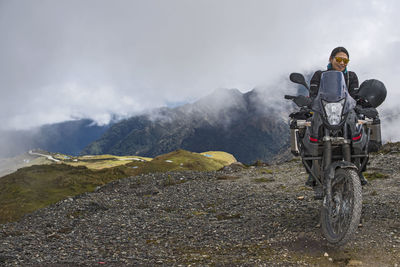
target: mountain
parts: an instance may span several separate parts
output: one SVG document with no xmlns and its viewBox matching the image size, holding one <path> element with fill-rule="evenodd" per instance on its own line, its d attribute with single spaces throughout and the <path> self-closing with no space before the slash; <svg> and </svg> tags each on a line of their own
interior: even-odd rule
<svg viewBox="0 0 400 267">
<path fill-rule="evenodd" d="M 85 147 L 92 142 L 100 137 L 109 127 L 109 125 L 101 126 L 96 125 L 91 119 L 82 119 L 80 120 L 68 121 L 60 123 L 44 125 L 38 128 L 28 130 L 10 131 L 4 131 L 0 132 L 1 137 L 0 142 L 0 157 L 12 157 L 23 153 L 31 149 L 35 149 L 39 148 L 47 151 L 56 152 L 72 155 L 77 155 Z"/>
<path fill-rule="evenodd" d="M 264 92 L 255 89 L 244 94 L 235 89 L 219 89 L 194 103 L 174 108 L 161 108 L 153 111 L 152 113 L 133 117 L 119 122 L 110 127 L 99 140 L 93 142 L 83 150 L 82 154 L 138 155 L 152 157 L 179 149 L 183 149 L 195 152 L 214 150 L 225 151 L 232 154 L 240 161 L 246 163 L 251 163 L 257 160 L 268 161 L 288 147 L 289 133 L 286 116 L 275 106 L 265 104 L 268 97 Z"/>
</svg>

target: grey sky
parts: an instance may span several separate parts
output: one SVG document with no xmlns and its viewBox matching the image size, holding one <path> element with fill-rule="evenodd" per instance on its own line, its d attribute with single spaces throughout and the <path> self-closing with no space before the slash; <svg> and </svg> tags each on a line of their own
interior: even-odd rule
<svg viewBox="0 0 400 267">
<path fill-rule="evenodd" d="M 349 49 L 351 61 L 349 68 L 357 73 L 361 81 L 370 78 L 378 78 L 385 83 L 389 91 L 388 100 L 381 109 L 397 108 L 399 76 L 400 36 L 398 12 L 400 5 L 397 1 L 374 1 L 282 0 L 278 1 L 256 0 L 148 0 L 144 1 L 125 0 L 0 0 L 0 117 L 2 129 L 19 129 L 76 118 L 89 117 L 101 123 L 107 122 L 111 114 L 126 116 L 169 103 L 195 100 L 211 92 L 216 88 L 237 88 L 243 92 L 259 87 L 269 89 L 272 96 L 283 89 L 289 92 L 294 89 L 281 79 L 294 71 L 307 72 L 325 68 L 331 48 L 341 45 Z M 388 138 L 397 139 L 390 134 Z"/>
</svg>

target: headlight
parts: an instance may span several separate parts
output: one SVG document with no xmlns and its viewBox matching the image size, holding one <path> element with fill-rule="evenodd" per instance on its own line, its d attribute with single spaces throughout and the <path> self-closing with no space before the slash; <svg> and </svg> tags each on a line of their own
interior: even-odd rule
<svg viewBox="0 0 400 267">
<path fill-rule="evenodd" d="M 336 125 L 340 124 L 342 115 L 343 107 L 344 107 L 345 99 L 340 100 L 342 101 L 330 103 L 323 100 L 322 101 L 324 107 L 328 122 L 331 125 Z"/>
</svg>

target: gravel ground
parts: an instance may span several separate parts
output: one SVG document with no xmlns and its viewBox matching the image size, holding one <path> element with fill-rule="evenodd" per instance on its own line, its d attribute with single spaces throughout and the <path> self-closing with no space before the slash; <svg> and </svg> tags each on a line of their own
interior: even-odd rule
<svg viewBox="0 0 400 267">
<path fill-rule="evenodd" d="M 400 266 L 400 178 L 400 156 L 396 154 L 374 155 L 368 170 L 389 175 L 386 179 L 373 180 L 363 188 L 363 203 L 362 223 L 352 241 L 343 247 L 330 247 L 320 233 L 319 222 L 320 201 L 313 199 L 313 191 L 303 185 L 307 175 L 298 160 L 269 166 L 245 168 L 235 165 L 218 172 L 194 172 L 153 174 L 126 178 L 106 185 L 93 192 L 70 198 L 26 216 L 18 222 L 0 225 L 0 265 L 9 266 L 90 266 L 105 265 L 109 266 L 132 265 L 148 266 L 163 265 L 187 265 L 294 266 Z"/>
</svg>

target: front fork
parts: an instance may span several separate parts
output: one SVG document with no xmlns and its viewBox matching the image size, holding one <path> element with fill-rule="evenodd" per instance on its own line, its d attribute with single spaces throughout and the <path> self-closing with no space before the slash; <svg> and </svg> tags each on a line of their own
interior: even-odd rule
<svg viewBox="0 0 400 267">
<path fill-rule="evenodd" d="M 327 170 L 329 170 L 329 168 L 332 162 L 332 142 L 331 138 L 329 134 L 327 134 L 327 129 L 324 137 L 323 140 L 323 163 L 322 161 L 323 171 L 321 172 L 322 176 L 322 179 L 324 187 L 324 191 L 327 198 L 325 199 L 331 200 L 332 186 L 332 182 L 330 178 L 327 174 Z"/>
<path fill-rule="evenodd" d="M 335 171 L 332 165 L 332 143 L 334 139 L 329 134 L 329 130 L 325 129 L 325 135 L 323 139 L 323 163 L 322 180 L 323 182 L 325 195 L 327 196 L 327 199 L 331 200 L 332 188 L 332 180 L 334 176 Z M 343 138 L 340 142 L 341 143 L 343 158 L 344 162 L 351 163 L 351 151 L 350 142 L 347 138 Z M 345 127 L 344 136 L 347 137 L 347 127 Z"/>
</svg>

